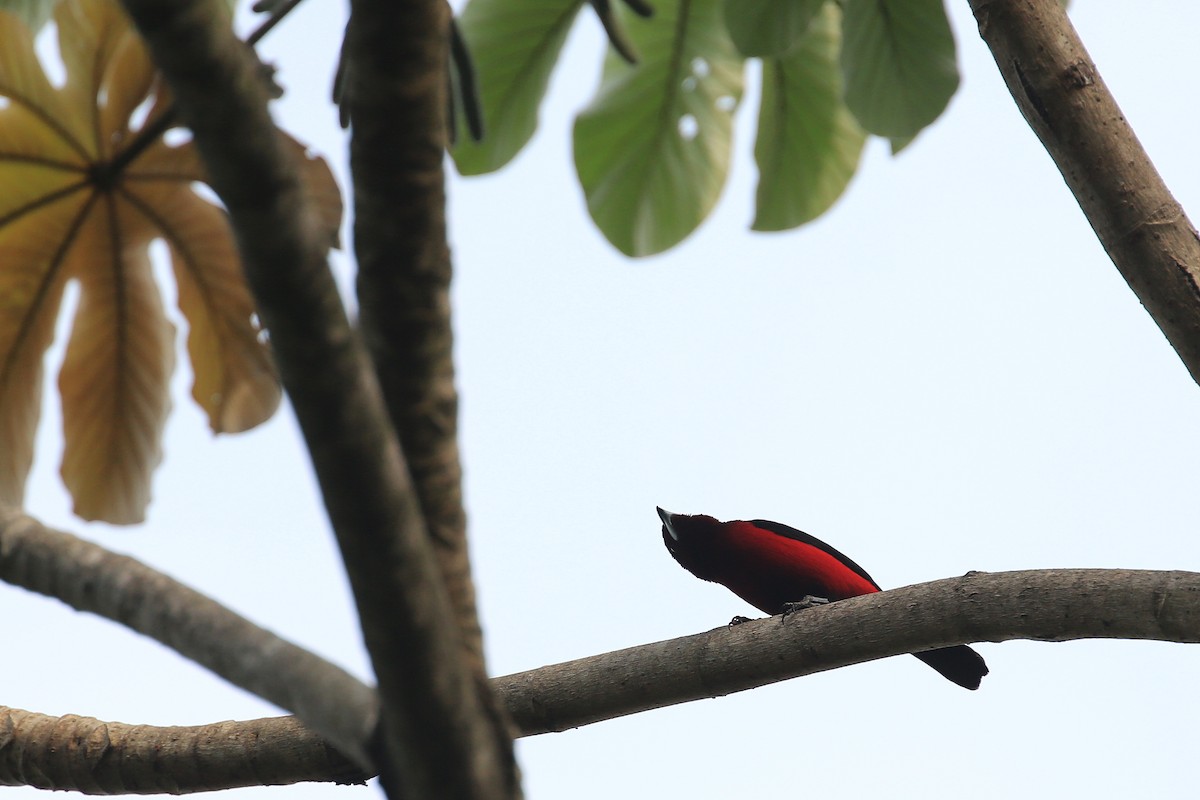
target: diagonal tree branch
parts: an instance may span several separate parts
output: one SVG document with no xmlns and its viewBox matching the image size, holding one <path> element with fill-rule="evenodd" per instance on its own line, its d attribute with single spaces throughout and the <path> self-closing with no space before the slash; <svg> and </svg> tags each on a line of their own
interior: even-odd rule
<svg viewBox="0 0 1200 800">
<path fill-rule="evenodd" d="M 0 706 L 0 785 L 74 791 L 97 795 L 128 794 L 186 794 L 250 786 L 285 785 L 303 781 L 363 783 L 368 775 L 292 716 L 184 727 L 129 725 L 73 715 L 54 717 Z"/>
<path fill-rule="evenodd" d="M 978 22 L 980 34 L 990 48 L 1008 88 L 1029 125 L 1050 154 L 1110 258 L 1183 361 L 1195 381 L 1200 382 L 1200 238 L 1185 213 L 1168 190 L 1101 77 L 1058 0 L 971 0 L 970 4 Z"/>
<path fill-rule="evenodd" d="M 384 410 L 377 380 L 343 308 L 326 260 L 327 244 L 300 184 L 295 166 L 269 116 L 257 58 L 232 35 L 219 0 L 124 0 L 175 96 L 181 118 L 191 129 L 214 188 L 229 211 L 249 281 L 273 345 L 284 382 L 304 434 L 353 589 L 365 639 L 377 677 L 382 704 L 383 740 L 376 759 L 390 794 L 411 800 L 435 796 L 488 796 L 474 768 L 495 743 L 472 735 L 482 714 L 479 692 L 463 659 L 459 633 L 402 453 Z"/>
<path fill-rule="evenodd" d="M 120 623 L 171 648 L 240 687 L 298 715 L 367 771 L 374 767 L 367 750 L 378 718 L 378 702 L 374 690 L 332 663 L 257 626 L 208 597 L 135 560 L 63 532 L 50 529 L 27 516 L 14 512 L 0 515 L 0 580 L 58 599 L 77 610 L 91 612 Z"/>
</svg>

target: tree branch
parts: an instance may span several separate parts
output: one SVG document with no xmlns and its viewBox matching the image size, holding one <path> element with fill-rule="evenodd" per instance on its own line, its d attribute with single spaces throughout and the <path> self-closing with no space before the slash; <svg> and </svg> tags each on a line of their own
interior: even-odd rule
<svg viewBox="0 0 1200 800">
<path fill-rule="evenodd" d="M 363 783 L 369 776 L 292 716 L 184 727 L 162 727 L 116 723 L 71 715 L 55 717 L 0 706 L 0 785 L 76 791 L 98 795 L 127 794 L 182 794 L 261 785 L 285 785 L 303 781 Z"/>
<path fill-rule="evenodd" d="M 481 705 L 479 690 L 464 659 L 461 638 L 404 458 L 382 403 L 379 385 L 359 340 L 349 324 L 326 260 L 327 243 L 306 200 L 295 166 L 266 110 L 267 97 L 253 52 L 231 34 L 218 0 L 123 0 L 175 95 L 182 120 L 190 127 L 215 189 L 230 213 L 249 280 L 307 444 L 349 576 L 382 701 L 383 749 L 375 755 L 389 793 L 407 798 L 509 796 L 494 784 L 484 783 L 496 742 Z"/>
<path fill-rule="evenodd" d="M 1030 126 L 1050 154 L 1111 259 L 1181 358 L 1195 381 L 1200 382 L 1200 239 L 1181 206 L 1173 198 L 1108 90 L 1058 0 L 971 0 L 970 4 L 978 22 L 980 34 L 990 48 L 1008 88 Z"/>
<path fill-rule="evenodd" d="M 724 695 L 783 680 L 889 656 L 973 642 L 1024 639 L 1059 641 L 1084 638 L 1148 639 L 1200 643 L 1200 573 L 1083 569 L 975 573 L 848 599 L 796 613 L 600 655 L 494 679 L 493 684 L 506 703 L 523 736 L 558 731 L 659 707 Z"/>
<path fill-rule="evenodd" d="M 462 637 L 465 658 L 479 692 L 484 715 L 469 714 L 458 722 L 471 744 L 460 752 L 465 761 L 453 770 L 483 786 L 515 796 L 520 792 L 509 724 L 489 687 L 469 559 L 457 433 L 458 396 L 455 384 L 450 298 L 452 267 L 446 233 L 443 161 L 447 132 L 447 64 L 450 12 L 444 0 L 398 3 L 388 0 L 355 0 L 343 52 L 343 108 L 352 122 L 351 167 L 354 178 L 355 240 L 360 324 L 380 381 L 389 414 L 410 465 L 414 486 Z"/>
<path fill-rule="evenodd" d="M 298 715 L 366 770 L 374 768 L 367 750 L 378 718 L 378 702 L 374 690 L 332 663 L 257 626 L 217 602 L 130 557 L 119 555 L 69 534 L 47 528 L 29 517 L 14 512 L 0 515 L 0 580 L 60 600 L 73 608 L 106 617 L 163 644 L 244 689 Z"/>
<path fill-rule="evenodd" d="M 450 298 L 452 267 L 446 236 L 444 173 L 446 87 L 445 72 L 449 10 L 443 0 L 404 4 L 387 1 L 355 3 L 344 50 L 346 107 L 353 123 L 350 153 L 354 184 L 354 232 L 360 324 L 379 377 L 389 414 L 409 462 L 415 487 L 468 650 L 483 674 L 482 639 L 468 557 L 457 433 L 458 398 L 455 386 Z"/>
<path fill-rule="evenodd" d="M 564 730 L 654 708 L 733 693 L 787 679 L 890 656 L 964 643 L 1026 639 L 1057 642 L 1087 638 L 1140 639 L 1200 643 L 1200 572 L 1081 569 L 975 573 L 854 598 L 794 613 L 598 655 L 494 679 L 491 683 L 526 736 Z M 0 713 L 0 784 L 26 782 L 43 773 L 61 776 L 53 787 L 101 794 L 89 776 L 88 748 L 58 749 L 39 746 L 32 728 L 6 725 Z M 327 773 L 312 773 L 303 758 L 288 768 L 286 755 L 264 751 L 255 755 L 281 765 L 272 778 L 282 784 L 306 780 L 355 780 L 366 775 L 351 775 L 335 760 Z M 179 740 L 180 752 L 208 741 L 204 733 L 214 727 L 158 728 L 137 725 L 140 747 Z M 295 730 L 296 742 L 282 736 L 263 743 L 263 748 L 316 747 L 303 729 Z M 231 724 L 251 727 L 222 729 L 224 734 L 245 740 L 256 726 L 274 724 L 265 720 Z M 184 774 L 163 776 L 178 782 L 180 792 L 205 790 Z M 37 725 L 74 725 L 79 718 L 46 718 L 34 714 Z M 235 775 L 235 766 L 221 765 L 217 774 Z M 62 766 L 76 764 L 85 778 Z"/>
</svg>

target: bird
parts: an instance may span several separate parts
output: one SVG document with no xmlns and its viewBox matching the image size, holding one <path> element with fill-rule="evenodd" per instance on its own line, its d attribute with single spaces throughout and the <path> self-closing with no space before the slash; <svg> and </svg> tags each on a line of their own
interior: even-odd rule
<svg viewBox="0 0 1200 800">
<path fill-rule="evenodd" d="M 659 507 L 663 540 L 673 558 L 696 577 L 723 585 L 763 612 L 773 615 L 812 605 L 878 592 L 882 589 L 861 566 L 831 546 L 806 533 L 783 524 L 761 519 L 722 522 L 710 516 L 670 513 Z M 954 683 L 970 690 L 977 689 L 988 670 L 983 658 L 966 644 L 920 652 L 912 654 Z"/>
</svg>

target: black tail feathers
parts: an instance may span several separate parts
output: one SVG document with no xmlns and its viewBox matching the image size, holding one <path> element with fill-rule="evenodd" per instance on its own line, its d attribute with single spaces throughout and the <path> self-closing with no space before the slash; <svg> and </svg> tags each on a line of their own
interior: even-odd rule
<svg viewBox="0 0 1200 800">
<path fill-rule="evenodd" d="M 956 684 L 970 690 L 979 689 L 982 678 L 990 672 L 982 657 L 968 646 L 962 645 L 916 653 L 912 654 L 937 671 L 946 678 Z"/>
</svg>

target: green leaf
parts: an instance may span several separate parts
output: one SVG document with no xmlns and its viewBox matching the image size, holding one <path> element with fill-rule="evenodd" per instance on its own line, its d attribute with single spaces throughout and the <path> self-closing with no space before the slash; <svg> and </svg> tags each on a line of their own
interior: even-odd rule
<svg viewBox="0 0 1200 800">
<path fill-rule="evenodd" d="M 846 0 L 844 8 L 842 67 L 846 84 L 846 103 L 865 129 L 872 133 L 891 138 L 910 138 L 941 115 L 959 83 L 954 41 L 941 0 Z"/>
<path fill-rule="evenodd" d="M 472 175 L 495 171 L 507 164 L 529 141 L 537 127 L 539 107 L 568 32 L 582 5 L 582 0 L 470 0 L 459 22 L 477 73 L 485 130 L 484 141 L 475 142 L 461 129 L 452 153 L 461 174 Z"/>
<path fill-rule="evenodd" d="M 796 46 L 806 33 L 812 20 L 824 4 L 826 0 L 724 0 L 724 18 L 727 30 L 736 47 L 743 56 L 760 57 L 781 56 Z"/>
<path fill-rule="evenodd" d="M 910 145 L 915 140 L 916 136 L 909 136 L 907 137 L 891 137 L 889 140 L 890 151 L 892 156 L 896 156 Z"/>
<path fill-rule="evenodd" d="M 794 51 L 782 59 L 763 59 L 763 89 L 755 153 L 759 173 L 753 229 L 761 231 L 784 230 L 808 222 L 826 211 L 844 191 L 856 171 L 866 135 L 842 101 L 841 72 L 838 61 L 840 41 L 840 11 L 830 4 L 814 19 L 809 32 Z"/>
<path fill-rule="evenodd" d="M 0 12 L 9 12 L 22 19 L 32 32 L 37 33 L 52 16 L 57 0 L 0 0 Z"/>
<path fill-rule="evenodd" d="M 611 243 L 627 255 L 640 256 L 661 252 L 680 242 L 700 224 L 714 206 L 724 184 L 730 160 L 733 115 L 742 94 L 742 63 L 721 21 L 721 0 L 663 0 L 655 3 L 655 18 L 646 21 L 623 12 L 627 32 L 644 59 L 637 67 L 628 66 L 610 51 L 596 98 L 576 119 L 574 130 L 574 159 L 592 218 Z"/>
</svg>

